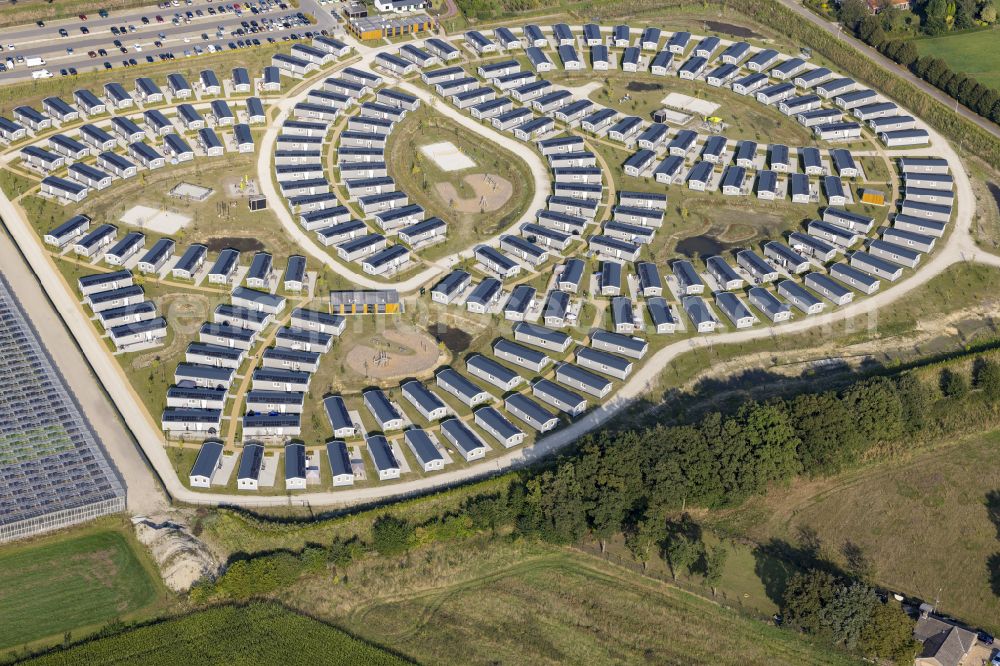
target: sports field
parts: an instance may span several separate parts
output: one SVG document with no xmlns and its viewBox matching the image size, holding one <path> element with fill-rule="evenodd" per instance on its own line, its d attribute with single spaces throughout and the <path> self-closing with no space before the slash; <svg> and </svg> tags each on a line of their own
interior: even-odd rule
<svg viewBox="0 0 1000 666">
<path fill-rule="evenodd" d="M 143 664 L 147 666 L 168 666 L 179 664 L 222 665 L 231 666 L 281 664 L 286 666 L 317 665 L 395 666 L 409 663 L 381 649 L 358 640 L 335 628 L 272 604 L 257 603 L 246 607 L 222 606 L 159 622 L 122 634 L 88 643 L 25 662 L 39 666 L 70 664 Z"/>
<path fill-rule="evenodd" d="M 18 646 L 40 639 L 85 627 L 96 628 L 116 618 L 124 618 L 151 605 L 157 599 L 158 585 L 137 555 L 123 531 L 106 527 L 56 535 L 33 542 L 8 546 L 0 557 L 0 648 Z"/>
<path fill-rule="evenodd" d="M 963 72 L 977 79 L 981 84 L 994 88 L 1000 88 L 1000 27 L 990 30 L 945 36 L 914 41 L 920 55 L 929 55 L 943 59 L 957 72 Z"/>
</svg>

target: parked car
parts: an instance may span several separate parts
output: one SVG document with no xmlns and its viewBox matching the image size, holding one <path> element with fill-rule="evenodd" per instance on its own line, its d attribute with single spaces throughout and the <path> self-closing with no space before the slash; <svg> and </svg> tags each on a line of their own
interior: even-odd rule
<svg viewBox="0 0 1000 666">
<path fill-rule="evenodd" d="M 58 32 L 61 38 L 68 38 L 68 31 L 64 28 L 60 28 Z"/>
<path fill-rule="evenodd" d="M 113 68 L 111 63 L 109 61 L 105 61 L 103 65 L 106 70 L 110 70 Z"/>
<path fill-rule="evenodd" d="M 90 31 L 89 30 L 86 26 L 81 26 L 80 29 L 81 34 L 88 35 Z"/>
</svg>

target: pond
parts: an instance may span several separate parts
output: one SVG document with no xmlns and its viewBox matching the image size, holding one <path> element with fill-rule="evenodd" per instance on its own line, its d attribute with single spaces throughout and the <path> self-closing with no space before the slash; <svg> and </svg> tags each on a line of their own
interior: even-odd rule
<svg viewBox="0 0 1000 666">
<path fill-rule="evenodd" d="M 727 34 L 746 39 L 751 38 L 761 38 L 762 36 L 747 27 L 722 22 L 712 21 L 705 21 L 706 27 L 711 31 Z"/>
<path fill-rule="evenodd" d="M 461 329 L 445 325 L 440 323 L 430 325 L 426 331 L 433 336 L 437 341 L 443 343 L 448 350 L 453 354 L 458 354 L 468 349 L 472 341 L 472 336 L 467 332 Z"/>
<path fill-rule="evenodd" d="M 265 249 L 265 245 L 257 238 L 239 237 L 214 237 L 206 240 L 205 244 L 209 251 L 216 252 L 228 248 L 232 248 L 241 252 L 260 251 Z"/>
<path fill-rule="evenodd" d="M 663 90 L 664 88 L 663 84 L 658 83 L 654 83 L 634 81 L 630 81 L 626 86 L 626 90 L 632 92 L 648 92 L 652 91 Z"/>
<path fill-rule="evenodd" d="M 676 252 L 689 258 L 702 257 L 707 257 L 721 253 L 731 246 L 708 234 L 688 237 L 679 241 L 676 246 Z"/>
</svg>

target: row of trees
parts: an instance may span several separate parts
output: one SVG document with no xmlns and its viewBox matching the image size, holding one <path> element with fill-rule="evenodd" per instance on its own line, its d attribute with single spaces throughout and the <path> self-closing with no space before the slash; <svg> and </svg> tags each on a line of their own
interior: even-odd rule
<svg viewBox="0 0 1000 666">
<path fill-rule="evenodd" d="M 953 71 L 944 60 L 930 56 L 921 57 L 912 41 L 894 38 L 890 27 L 892 19 L 886 17 L 892 12 L 884 11 L 877 15 L 869 14 L 865 0 L 846 0 L 841 5 L 839 16 L 841 23 L 860 39 L 962 104 L 985 118 L 1000 124 L 1000 91 L 986 86 L 967 74 Z M 995 20 L 996 11 L 991 4 L 984 12 Z M 928 7 L 938 0 L 930 0 Z"/>
</svg>

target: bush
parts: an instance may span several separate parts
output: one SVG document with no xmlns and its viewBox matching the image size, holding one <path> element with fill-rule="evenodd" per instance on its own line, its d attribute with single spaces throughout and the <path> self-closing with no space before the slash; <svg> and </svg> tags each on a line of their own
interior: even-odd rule
<svg viewBox="0 0 1000 666">
<path fill-rule="evenodd" d="M 372 527 L 373 549 L 382 556 L 393 556 L 402 554 L 411 548 L 415 541 L 415 527 L 406 520 L 389 514 L 385 514 L 374 521 Z"/>
<path fill-rule="evenodd" d="M 967 379 L 964 375 L 950 368 L 942 371 L 940 377 L 941 390 L 943 395 L 950 398 L 959 398 L 964 397 L 967 393 L 969 388 Z"/>
</svg>

